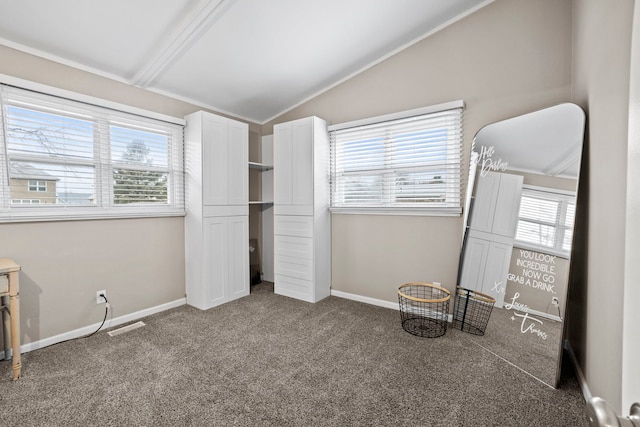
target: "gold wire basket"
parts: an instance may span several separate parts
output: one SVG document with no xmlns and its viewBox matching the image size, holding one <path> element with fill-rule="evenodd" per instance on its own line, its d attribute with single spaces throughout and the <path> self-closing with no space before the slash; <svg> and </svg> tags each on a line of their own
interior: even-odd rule
<svg viewBox="0 0 640 427">
<path fill-rule="evenodd" d="M 446 333 L 449 313 L 450 292 L 446 289 L 438 285 L 420 282 L 412 282 L 400 286 L 398 290 L 398 295 L 402 326 L 404 330 L 416 336 L 432 338 L 441 336 Z"/>
</svg>

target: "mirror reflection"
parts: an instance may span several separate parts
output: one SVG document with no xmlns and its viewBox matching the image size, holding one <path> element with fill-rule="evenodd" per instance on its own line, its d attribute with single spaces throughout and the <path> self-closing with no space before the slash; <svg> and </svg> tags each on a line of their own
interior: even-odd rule
<svg viewBox="0 0 640 427">
<path fill-rule="evenodd" d="M 580 161 L 584 134 L 585 116 L 583 110 L 575 104 L 566 103 L 485 126 L 477 134 L 474 141 L 469 181 L 459 286 L 489 295 L 496 300 L 483 336 L 468 335 L 471 340 L 517 366 L 549 386 L 556 387 L 561 353 L 562 329 L 566 299 Z"/>
</svg>

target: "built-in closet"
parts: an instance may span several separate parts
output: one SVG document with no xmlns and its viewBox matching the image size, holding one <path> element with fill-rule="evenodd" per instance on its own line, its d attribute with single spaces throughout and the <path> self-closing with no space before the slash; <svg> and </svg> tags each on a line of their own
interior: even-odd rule
<svg viewBox="0 0 640 427">
<path fill-rule="evenodd" d="M 330 294 L 331 271 L 329 195 L 329 140 L 325 120 L 312 117 L 274 125 L 274 135 L 262 136 L 249 132 L 247 124 L 206 112 L 197 112 L 186 116 L 185 148 L 186 217 L 185 222 L 185 258 L 187 303 L 201 309 L 206 309 L 250 294 L 250 285 L 263 281 L 273 281 L 275 293 L 315 303 Z"/>
<path fill-rule="evenodd" d="M 185 141 L 185 186 L 186 190 L 185 245 L 185 262 L 187 303 L 201 309 L 207 309 L 249 294 L 249 242 L 248 209 L 248 124 L 201 111 L 186 116 Z"/>
<path fill-rule="evenodd" d="M 275 274 L 274 289 L 275 293 L 311 302 L 315 302 L 330 295 L 331 273 L 331 256 L 329 198 L 329 141 L 326 122 L 316 116 L 274 125 L 274 264 Z"/>
</svg>

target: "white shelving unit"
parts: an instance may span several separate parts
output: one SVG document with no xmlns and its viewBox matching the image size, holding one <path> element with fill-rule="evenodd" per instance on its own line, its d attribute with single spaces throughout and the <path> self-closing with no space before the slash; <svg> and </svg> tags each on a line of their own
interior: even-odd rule
<svg viewBox="0 0 640 427">
<path fill-rule="evenodd" d="M 200 111 L 186 116 L 187 125 L 185 129 L 185 169 L 186 196 L 185 245 L 186 295 L 188 304 L 203 310 L 208 309 L 249 294 L 248 201 L 248 171 L 245 166 L 248 159 L 248 128 L 247 124 L 209 113 Z"/>
<path fill-rule="evenodd" d="M 331 277 L 331 228 L 328 201 L 329 182 L 328 174 L 329 141 L 326 122 L 316 116 L 274 125 L 274 215 L 274 261 L 275 274 L 274 289 L 275 293 L 310 302 L 316 302 L 330 295 Z"/>
<path fill-rule="evenodd" d="M 273 171 L 273 165 L 269 165 L 262 163 L 252 162 L 248 162 L 249 169 L 253 169 L 262 172 Z M 250 200 L 249 203 L 251 205 L 263 205 L 268 206 L 273 205 L 273 199 L 265 199 L 265 195 L 263 190 L 262 195 L 262 200 Z M 265 181 L 263 178 L 263 183 Z"/>
<path fill-rule="evenodd" d="M 252 159 L 248 163 L 248 170 L 251 176 L 250 183 L 252 187 L 249 192 L 250 223 L 253 231 L 252 239 L 258 239 L 251 244 L 257 244 L 257 258 L 253 251 L 251 255 L 252 263 L 256 263 L 261 275 L 261 280 L 274 282 L 274 259 L 273 210 L 273 175 L 274 171 L 273 160 L 273 135 L 262 136 L 259 142 L 259 149 L 253 150 Z M 251 268 L 253 278 L 255 266 L 253 264 Z"/>
</svg>

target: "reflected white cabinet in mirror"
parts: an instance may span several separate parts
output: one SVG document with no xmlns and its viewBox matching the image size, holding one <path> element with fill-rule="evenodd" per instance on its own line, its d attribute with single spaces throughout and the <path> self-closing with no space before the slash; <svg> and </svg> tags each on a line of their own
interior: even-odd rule
<svg viewBox="0 0 640 427">
<path fill-rule="evenodd" d="M 551 387 L 558 384 L 563 328 L 580 162 L 584 135 L 585 113 L 575 104 L 565 103 L 485 126 L 475 135 L 468 191 L 473 191 L 467 202 L 465 215 L 468 219 L 463 238 L 459 284 L 463 287 L 480 291 L 496 298 L 496 303 L 483 336 L 468 335 L 474 343 L 496 354 Z"/>
</svg>

